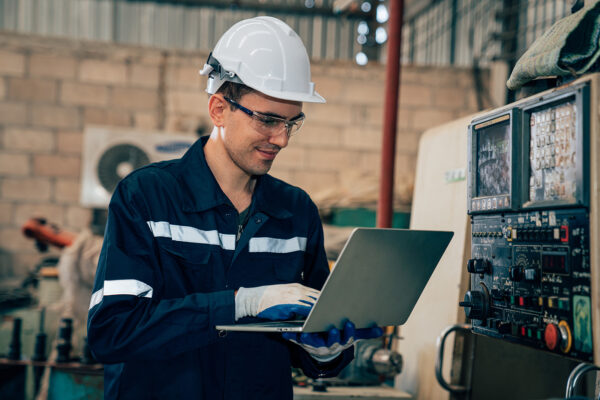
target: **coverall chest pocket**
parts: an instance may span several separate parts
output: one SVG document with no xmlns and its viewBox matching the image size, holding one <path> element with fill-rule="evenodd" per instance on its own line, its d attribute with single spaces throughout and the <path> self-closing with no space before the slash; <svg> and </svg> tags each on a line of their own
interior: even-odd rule
<svg viewBox="0 0 600 400">
<path fill-rule="evenodd" d="M 263 285 L 289 283 L 302 282 L 302 273 L 304 265 L 304 252 L 299 252 L 292 254 L 260 254 L 262 253 L 253 254 L 251 258 L 251 267 L 244 271 L 244 277 L 246 281 L 250 281 L 256 285 Z"/>
<path fill-rule="evenodd" d="M 216 257 L 213 257 L 210 250 L 202 247 L 193 248 L 195 247 L 178 245 L 174 243 L 160 246 L 161 259 L 163 260 L 163 268 L 168 269 L 163 272 L 168 275 L 173 275 L 175 279 L 167 279 L 167 284 L 173 284 L 175 290 L 184 290 L 187 294 L 201 292 L 209 292 L 218 290 L 216 279 L 215 262 Z"/>
</svg>

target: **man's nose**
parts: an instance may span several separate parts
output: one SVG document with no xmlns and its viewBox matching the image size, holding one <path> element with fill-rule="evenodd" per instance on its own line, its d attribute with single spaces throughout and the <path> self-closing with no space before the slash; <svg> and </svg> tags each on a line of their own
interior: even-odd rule
<svg viewBox="0 0 600 400">
<path fill-rule="evenodd" d="M 277 146 L 281 148 L 287 147 L 289 139 L 287 132 L 287 127 L 280 132 L 269 137 L 269 143 Z"/>
</svg>

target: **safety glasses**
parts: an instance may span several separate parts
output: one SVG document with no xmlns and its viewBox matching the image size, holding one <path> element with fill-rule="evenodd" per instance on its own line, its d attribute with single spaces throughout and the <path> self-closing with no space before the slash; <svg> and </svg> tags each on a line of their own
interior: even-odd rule
<svg viewBox="0 0 600 400">
<path fill-rule="evenodd" d="M 305 117 L 304 113 L 302 113 L 293 119 L 289 120 L 253 111 L 243 106 L 231 99 L 224 96 L 224 99 L 230 104 L 241 111 L 250 116 L 253 122 L 253 127 L 262 135 L 270 137 L 280 135 L 284 130 L 289 137 L 297 133 L 304 123 Z"/>
</svg>

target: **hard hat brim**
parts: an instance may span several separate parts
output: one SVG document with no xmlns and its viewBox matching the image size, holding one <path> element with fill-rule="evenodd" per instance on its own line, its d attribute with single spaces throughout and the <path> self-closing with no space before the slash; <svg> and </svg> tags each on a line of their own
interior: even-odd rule
<svg viewBox="0 0 600 400">
<path fill-rule="evenodd" d="M 285 91 L 273 91 L 261 90 L 246 84 L 238 80 L 226 79 L 220 79 L 216 77 L 209 77 L 209 83 L 208 81 L 206 92 L 210 94 L 213 94 L 217 92 L 219 87 L 226 81 L 231 81 L 237 83 L 242 83 L 250 87 L 258 92 L 274 98 L 291 101 L 295 101 L 311 103 L 326 103 L 325 98 L 315 91 L 311 94 Z M 213 67 L 207 64 L 205 64 L 203 69 L 199 71 L 200 75 L 208 76 L 213 71 Z"/>
<path fill-rule="evenodd" d="M 256 88 L 252 88 L 255 90 L 268 96 L 283 100 L 303 102 L 310 103 L 326 103 L 325 98 L 315 91 L 311 94 L 290 92 L 272 91 L 257 90 Z"/>
</svg>

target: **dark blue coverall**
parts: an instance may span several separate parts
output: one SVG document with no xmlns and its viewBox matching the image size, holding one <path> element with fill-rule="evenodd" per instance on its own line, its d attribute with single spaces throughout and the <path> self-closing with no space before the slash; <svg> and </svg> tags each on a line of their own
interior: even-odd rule
<svg viewBox="0 0 600 400">
<path fill-rule="evenodd" d="M 280 334 L 225 332 L 215 330 L 215 324 L 234 324 L 234 291 L 241 286 L 248 287 L 297 282 L 317 289 L 321 288 L 329 272 L 324 250 L 322 226 L 316 206 L 305 192 L 268 175 L 258 177 L 249 220 L 237 243 L 238 212 L 219 187 L 204 158 L 203 147 L 208 138 L 201 138 L 180 159 L 153 164 L 135 171 L 119 183 L 110 203 L 108 221 L 91 301 L 88 322 L 88 341 L 93 353 L 105 366 L 105 399 L 292 399 L 291 365 L 299 367 L 310 377 L 333 377 L 353 359 L 353 347 L 328 363 L 319 363 L 298 346 L 282 338 Z"/>
</svg>

